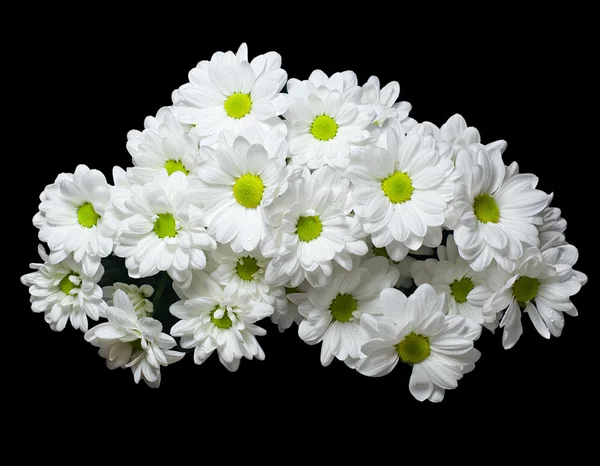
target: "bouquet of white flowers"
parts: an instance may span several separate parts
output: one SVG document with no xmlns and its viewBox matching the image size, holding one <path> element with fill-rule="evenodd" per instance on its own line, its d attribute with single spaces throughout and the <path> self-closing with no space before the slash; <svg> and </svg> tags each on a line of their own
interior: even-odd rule
<svg viewBox="0 0 600 466">
<path fill-rule="evenodd" d="M 457 114 L 440 127 L 410 118 L 411 104 L 398 100 L 400 89 L 396 81 L 382 86 L 375 75 L 361 86 L 352 70 L 328 75 L 316 69 L 306 81 L 286 77 L 279 54 L 272 51 L 249 60 L 245 43 L 237 52 L 218 52 L 189 71 L 189 81 L 173 92 L 171 105 L 146 118 L 143 129 L 127 133 L 127 148 L 133 160 L 129 168 L 114 167 L 112 185 L 102 172 L 81 164 L 71 173 L 62 173 L 44 189 L 33 223 L 39 230 L 41 262 L 21 279 L 30 289 L 32 311 L 42 313 L 53 331 L 62 331 L 68 323 L 83 332 L 84 339 L 96 346 L 110 369 L 131 368 L 135 380 L 159 387 L 162 367 L 180 360 L 188 352 L 199 366 L 215 352 L 226 369 L 236 372 L 242 359 L 265 358 L 258 338 L 266 333 L 259 321 L 268 318 L 283 332 L 297 325 L 299 337 L 309 345 L 321 344 L 321 363 L 327 367 L 335 357 L 364 376 L 377 377 L 390 373 L 400 361 L 413 367 L 408 387 L 416 399 L 439 402 L 477 362 L 481 353 L 474 347 L 483 332 L 501 331 L 504 349 L 515 345 L 523 332 L 522 315 L 527 314 L 537 332 L 545 338 L 561 336 L 566 315 L 578 315 L 571 300 L 588 278 L 573 268 L 579 256 L 576 248 L 565 241 L 566 224 L 558 208 L 549 206 L 553 196 L 536 188 L 539 179 L 503 162 L 504 140 L 482 143 L 478 131 Z"/>
</svg>

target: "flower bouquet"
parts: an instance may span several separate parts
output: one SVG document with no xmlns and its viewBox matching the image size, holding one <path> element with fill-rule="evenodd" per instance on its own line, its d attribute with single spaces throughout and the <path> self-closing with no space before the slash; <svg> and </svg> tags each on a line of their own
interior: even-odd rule
<svg viewBox="0 0 600 466">
<path fill-rule="evenodd" d="M 361 85 L 352 70 L 328 75 L 317 69 L 305 80 L 288 78 L 276 51 L 250 58 L 245 43 L 235 52 L 218 52 L 189 71 L 189 81 L 173 92 L 171 105 L 146 118 L 143 129 L 126 134 L 131 166 L 113 168 L 111 185 L 104 174 L 82 162 L 70 173 L 61 173 L 43 190 L 33 223 L 39 230 L 41 260 L 21 280 L 29 288 L 32 311 L 42 313 L 51 329 L 59 332 L 71 325 L 105 358 L 108 369 L 130 368 L 135 382 L 159 387 L 162 369 L 187 355 L 199 366 L 214 354 L 227 370 L 236 372 L 242 359 L 265 359 L 259 338 L 265 334 L 264 318 L 310 345 L 320 345 L 320 363 L 327 367 L 335 358 L 366 377 L 386 376 L 400 363 L 411 366 L 409 390 L 417 400 L 439 402 L 479 360 L 478 340 L 486 333 L 502 332 L 502 345 L 509 350 L 523 334 L 522 318 L 529 319 L 542 338 L 561 336 L 566 316 L 578 315 L 571 300 L 588 278 L 574 268 L 579 252 L 565 240 L 566 223 L 557 207 L 551 205 L 552 195 L 537 189 L 537 177 L 503 161 L 506 141 L 482 142 L 478 131 L 457 114 L 440 126 L 410 118 L 411 104 L 399 100 L 400 88 L 396 81 L 383 85 L 374 75 Z"/>
</svg>

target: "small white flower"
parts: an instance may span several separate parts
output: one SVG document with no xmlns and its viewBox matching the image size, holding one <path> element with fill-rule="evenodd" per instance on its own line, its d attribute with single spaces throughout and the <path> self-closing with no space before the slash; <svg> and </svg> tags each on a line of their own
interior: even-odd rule
<svg viewBox="0 0 600 466">
<path fill-rule="evenodd" d="M 538 227 L 540 244 L 540 248 L 543 248 L 544 246 L 552 241 L 558 241 L 553 245 L 560 245 L 565 244 L 565 237 L 564 233 L 567 226 L 567 222 L 561 215 L 561 211 L 559 208 L 547 206 L 541 213 L 542 223 Z M 553 196 L 553 192 L 549 196 L 549 203 L 552 202 Z"/>
<path fill-rule="evenodd" d="M 582 285 L 587 282 L 587 277 L 582 273 L 572 269 L 578 258 L 578 250 L 573 246 L 568 244 L 556 246 L 548 244 L 541 251 L 537 248 L 527 248 L 512 273 L 503 272 L 504 285 L 486 301 L 485 307 L 494 312 L 500 313 L 505 310 L 499 326 L 504 329 L 502 341 L 505 349 L 513 347 L 519 339 L 523 332 L 521 320 L 521 311 L 527 313 L 539 334 L 545 338 L 556 337 L 561 335 L 565 323 L 563 313 L 577 317 L 577 310 L 569 298 L 578 293 Z"/>
<path fill-rule="evenodd" d="M 99 170 L 90 170 L 86 165 L 78 165 L 74 174 L 66 173 L 59 174 L 54 183 L 47 186 L 40 196 L 39 212 L 33 217 L 33 223 L 39 230 L 39 239 L 47 243 L 50 249 L 49 262 L 56 265 L 72 253 L 75 261 L 82 264 L 83 271 L 90 276 L 94 275 L 100 266 L 101 258 L 108 256 L 113 250 L 113 238 L 116 232 L 116 224 L 106 215 L 112 208 L 109 186 L 104 175 Z"/>
<path fill-rule="evenodd" d="M 117 290 L 121 290 L 125 292 L 130 300 L 137 316 L 139 318 L 152 316 L 154 309 L 153 303 L 148 299 L 154 294 L 154 288 L 147 284 L 139 286 L 133 284 L 129 284 L 118 282 L 116 282 L 110 286 L 103 287 L 103 291 L 104 299 L 109 306 L 113 306 L 113 296 Z"/>
<path fill-rule="evenodd" d="M 206 231 L 203 214 L 200 209 L 190 202 L 188 178 L 184 173 L 175 172 L 169 176 L 166 170 L 162 169 L 158 173 L 154 181 L 143 186 L 136 185 L 130 186 L 130 199 L 125 201 L 124 206 L 128 213 L 119 226 L 120 231 L 115 249 L 115 255 L 126 259 L 126 266 L 132 279 L 151 276 L 161 271 L 167 271 L 171 278 L 184 286 L 190 282 L 192 269 L 203 269 L 206 264 L 205 250 L 215 250 L 216 242 Z"/>
<path fill-rule="evenodd" d="M 355 368 L 361 356 L 361 347 L 369 337 L 360 320 L 362 313 L 380 315 L 382 311 L 379 297 L 381 290 L 394 286 L 399 279 L 399 271 L 383 257 L 374 257 L 349 271 L 339 268 L 335 269 L 331 285 L 321 288 L 310 288 L 302 296 L 298 311 L 304 318 L 299 326 L 299 337 L 311 346 L 321 342 L 321 364 L 327 367 L 335 357 L 344 362 L 351 368 Z"/>
<path fill-rule="evenodd" d="M 88 328 L 87 317 L 97 321 L 99 317 L 104 317 L 104 311 L 108 305 L 102 300 L 102 290 L 98 284 L 104 273 L 104 269 L 101 264 L 92 276 L 85 274 L 80 264 L 76 263 L 71 254 L 57 264 L 48 263 L 49 258 L 43 246 L 39 244 L 38 251 L 43 263 L 31 263 L 30 267 L 37 271 L 21 276 L 22 283 L 29 287 L 31 307 L 34 312 L 44 312 L 46 321 L 54 331 L 62 331 L 69 320 L 74 328 L 85 332 Z"/>
<path fill-rule="evenodd" d="M 303 301 L 302 297 L 309 287 L 308 283 L 306 281 L 295 288 L 284 288 L 285 290 L 286 302 L 287 306 L 276 307 L 273 314 L 271 316 L 271 321 L 278 326 L 278 330 L 282 333 L 289 328 L 295 323 L 299 326 L 304 317 L 298 311 L 299 304 Z"/>
<path fill-rule="evenodd" d="M 488 309 L 485 313 L 483 308 L 486 301 L 494 292 L 487 280 L 489 271 L 475 272 L 464 259 L 460 256 L 452 235 L 448 235 L 446 246 L 439 246 L 437 252 L 439 260 L 431 258 L 424 261 L 413 261 L 412 266 L 412 272 L 417 286 L 427 283 L 431 284 L 437 293 L 445 297 L 444 312 L 448 315 L 459 315 L 471 319 L 474 323 L 482 325 L 486 322 L 490 323 L 495 321 L 496 313 Z"/>
<path fill-rule="evenodd" d="M 372 75 L 362 87 L 361 100 L 362 105 L 370 106 L 375 112 L 375 119 L 377 124 L 381 125 L 389 118 L 394 118 L 399 122 L 407 132 L 416 125 L 416 121 L 408 116 L 412 107 L 410 103 L 404 101 L 400 102 L 396 102 L 400 92 L 400 86 L 397 81 L 393 81 L 381 88 L 379 78 Z"/>
<path fill-rule="evenodd" d="M 367 246 L 360 238 L 365 235 L 355 218 L 351 216 L 351 200 L 348 194 L 350 183 L 337 172 L 326 166 L 310 174 L 305 168 L 304 176 L 296 178 L 291 182 L 288 191 L 271 205 L 267 213 L 270 223 L 276 229 L 274 234 L 277 251 L 266 269 L 266 283 L 284 285 L 289 281 L 292 287 L 297 287 L 306 278 L 313 287 L 323 287 L 332 273 L 333 260 L 338 263 L 347 270 L 352 270 L 352 255 L 363 255 L 367 253 Z"/>
<path fill-rule="evenodd" d="M 181 337 L 180 344 L 182 348 L 194 348 L 194 362 L 200 366 L 216 349 L 221 363 L 232 372 L 238 369 L 242 357 L 263 360 L 265 355 L 255 336 L 265 335 L 266 331 L 254 323 L 273 314 L 273 307 L 265 303 L 249 300 L 245 296 L 229 295 L 225 294 L 222 287 L 203 272 L 195 271 L 189 288 L 174 287 L 181 300 L 171 305 L 170 312 L 181 320 L 171 327 L 171 335 Z"/>
<path fill-rule="evenodd" d="M 378 318 L 366 313 L 362 315 L 361 322 L 373 337 L 362 346 L 362 351 L 366 356 L 356 369 L 363 375 L 378 377 L 390 373 L 400 360 L 412 366 L 412 372 L 409 384 L 410 391 L 417 400 L 439 402 L 444 398 L 445 390 L 456 388 L 458 382 L 464 374 L 472 370 L 481 353 L 473 347 L 473 342 L 480 334 L 480 326 L 474 324 L 469 320 L 456 315 L 448 316 L 444 315 L 444 297 L 437 295 L 434 289 L 428 284 L 422 284 L 408 299 L 401 291 L 394 289 L 386 289 L 381 292 L 381 305 L 385 316 Z"/>
<path fill-rule="evenodd" d="M 371 146 L 366 148 L 364 154 L 355 154 L 351 156 L 352 163 L 344 173 L 354 183 L 352 194 L 356 216 L 361 220 L 364 230 L 371 235 L 371 239 L 375 247 L 385 247 L 390 257 L 396 261 L 400 261 L 412 250 L 417 250 L 423 246 L 436 247 L 441 243 L 442 235 L 441 227 L 445 220 L 444 212 L 447 205 L 447 180 L 453 169 L 452 161 L 440 157 L 435 149 L 433 140 L 424 138 L 417 134 L 412 134 L 403 139 L 403 134 L 394 127 L 388 133 L 387 150 L 379 147 Z"/>
<path fill-rule="evenodd" d="M 106 309 L 106 314 L 108 322 L 100 324 L 90 329 L 85 335 L 86 341 L 99 348 L 99 355 L 106 359 L 107 367 L 112 370 L 118 368 L 131 368 L 136 384 L 142 379 L 149 386 L 155 388 L 159 386 L 161 381 L 160 367 L 169 365 L 180 360 L 185 353 L 171 350 L 176 346 L 175 340 L 169 335 L 162 332 L 162 325 L 159 321 L 149 317 L 143 317 L 139 319 L 129 298 L 123 290 L 115 290 L 113 304 Z"/>
</svg>

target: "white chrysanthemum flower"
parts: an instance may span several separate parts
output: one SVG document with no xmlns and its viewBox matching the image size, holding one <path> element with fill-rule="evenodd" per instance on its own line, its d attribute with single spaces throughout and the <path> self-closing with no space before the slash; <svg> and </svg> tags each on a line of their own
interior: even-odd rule
<svg viewBox="0 0 600 466">
<path fill-rule="evenodd" d="M 542 223 L 538 227 L 539 234 L 540 248 L 543 248 L 544 246 L 552 241 L 556 241 L 553 245 L 561 245 L 566 243 L 564 233 L 567 226 L 567 222 L 561 215 L 561 211 L 559 208 L 547 206 L 541 213 Z M 552 201 L 553 197 L 553 192 L 549 196 L 549 205 Z"/>
<path fill-rule="evenodd" d="M 290 79 L 287 85 L 290 101 L 289 107 L 284 115 L 289 128 L 288 141 L 293 165 L 305 165 L 312 170 L 326 165 L 338 168 L 348 167 L 351 149 L 363 146 L 371 136 L 368 128 L 375 120 L 375 111 L 373 107 L 359 104 L 360 89 L 356 84 L 356 76 L 353 72 L 337 73 L 330 78 L 319 70 L 315 70 L 307 81 L 301 82 L 295 79 Z"/>
<path fill-rule="evenodd" d="M 354 369 L 361 356 L 361 346 L 369 339 L 369 335 L 361 324 L 361 314 L 381 315 L 382 311 L 379 296 L 383 289 L 393 287 L 399 279 L 399 271 L 383 257 L 374 257 L 349 271 L 335 269 L 331 285 L 321 288 L 310 288 L 303 296 L 303 300 L 297 309 L 304 318 L 299 326 L 299 337 L 311 346 L 321 342 L 321 364 L 327 367 L 335 357 Z"/>
<path fill-rule="evenodd" d="M 275 229 L 275 240 L 277 251 L 268 266 L 266 273 L 266 282 L 285 286 L 289 281 L 291 287 L 297 287 L 306 278 L 313 288 L 325 286 L 327 278 L 332 275 L 333 260 L 348 270 L 352 269 L 352 254 L 361 256 L 367 253 L 367 246 L 361 238 L 365 236 L 356 219 L 351 216 L 351 200 L 348 194 L 350 187 L 349 181 L 328 167 L 323 167 L 309 175 L 307 168 L 303 177 L 294 178 L 287 192 L 273 203 L 267 213 L 270 223 Z"/>
<path fill-rule="evenodd" d="M 162 323 L 150 317 L 143 317 L 139 320 L 133 305 L 126 293 L 122 290 L 115 290 L 113 304 L 106 309 L 106 314 L 108 322 L 100 324 L 90 329 L 85 335 L 86 341 L 99 348 L 99 355 L 106 359 L 107 367 L 112 370 L 118 368 L 131 368 L 136 384 L 142 379 L 149 386 L 155 388 L 159 387 L 161 380 L 160 367 L 175 363 L 181 359 L 185 353 L 172 350 L 176 345 L 175 340 L 169 335 L 162 332 Z"/>
<path fill-rule="evenodd" d="M 427 283 L 433 286 L 436 292 L 444 296 L 445 300 L 444 312 L 448 315 L 459 315 L 470 319 L 476 323 L 482 325 L 486 322 L 490 323 L 495 321 L 497 313 L 488 309 L 484 310 L 484 305 L 487 300 L 494 292 L 487 280 L 488 272 L 475 272 L 464 259 L 460 256 L 452 235 L 448 235 L 446 246 L 439 246 L 437 252 L 439 260 L 431 258 L 424 261 L 413 261 L 412 266 L 412 273 L 417 286 Z"/>
<path fill-rule="evenodd" d="M 271 231 L 266 222 L 264 209 L 287 190 L 291 170 L 286 164 L 287 149 L 283 135 L 273 129 L 260 143 L 252 142 L 242 136 L 236 137 L 230 144 L 227 140 L 227 133 L 222 133 L 216 150 L 205 148 L 208 160 L 198 173 L 198 182 L 190 191 L 194 199 L 202 206 L 210 234 L 220 243 L 229 243 L 234 251 L 252 251 L 258 247 L 266 254 L 267 243 L 272 242 Z"/>
<path fill-rule="evenodd" d="M 416 121 L 408 116 L 412 107 L 410 103 L 404 101 L 400 102 L 396 102 L 400 93 L 400 86 L 397 81 L 393 81 L 381 88 L 379 79 L 375 76 L 370 76 L 366 84 L 362 86 L 361 99 L 361 104 L 367 106 L 371 106 L 375 112 L 375 119 L 377 124 L 381 125 L 389 118 L 393 118 L 399 122 L 407 132 L 416 125 Z"/>
<path fill-rule="evenodd" d="M 192 131 L 203 138 L 216 139 L 220 130 L 228 130 L 241 135 L 248 129 L 261 131 L 267 133 L 274 128 L 286 133 L 286 126 L 279 117 L 287 108 L 287 96 L 280 92 L 286 83 L 287 75 L 281 67 L 281 57 L 278 53 L 270 52 L 258 56 L 248 63 L 248 50 L 246 44 L 242 44 L 236 54 L 230 51 L 214 53 L 210 61 L 201 61 L 189 74 L 190 82 L 180 87 L 174 96 L 177 100 L 172 109 L 182 122 L 195 125 Z M 211 142 L 203 141 L 206 145 Z"/>
<path fill-rule="evenodd" d="M 40 196 L 39 212 L 33 217 L 33 223 L 39 230 L 39 239 L 47 243 L 50 249 L 49 262 L 57 265 L 72 253 L 75 261 L 82 264 L 82 269 L 88 277 L 94 275 L 100 266 L 101 258 L 108 256 L 113 250 L 113 241 L 116 230 L 116 225 L 107 214 L 112 208 L 109 186 L 104 175 L 98 170 L 90 170 L 86 165 L 78 165 L 74 174 L 66 173 L 59 174 L 54 183 L 47 186 Z"/>
<path fill-rule="evenodd" d="M 444 314 L 444 297 L 437 294 L 429 284 L 422 284 L 408 299 L 401 291 L 394 289 L 383 289 L 380 297 L 384 315 L 379 318 L 366 314 L 362 315 L 361 322 L 369 332 L 374 337 L 362 346 L 362 352 L 366 355 L 357 368 L 358 372 L 364 375 L 378 377 L 390 373 L 400 360 L 412 366 L 412 373 L 409 384 L 410 391 L 417 400 L 439 402 L 444 398 L 445 390 L 456 388 L 458 380 L 466 373 L 471 371 L 480 356 L 480 352 L 473 347 L 473 341 L 479 336 L 481 327 L 469 320 L 456 315 L 448 316 Z"/>
<path fill-rule="evenodd" d="M 584 273 L 572 269 L 578 258 L 578 251 L 573 245 L 547 245 L 541 250 L 537 248 L 526 248 L 513 273 L 504 272 L 504 285 L 486 301 L 485 307 L 496 313 L 505 311 L 499 326 L 504 329 L 502 341 L 505 349 L 513 347 L 523 333 L 521 318 L 522 311 L 528 314 L 538 333 L 545 338 L 556 337 L 561 335 L 565 323 L 563 313 L 577 317 L 577 310 L 569 298 L 576 294 L 588 280 Z"/>
<path fill-rule="evenodd" d="M 173 280 L 185 286 L 190 282 L 192 269 L 203 269 L 206 264 L 205 250 L 215 250 L 216 241 L 206 232 L 203 212 L 190 202 L 188 178 L 184 173 L 176 172 L 169 176 L 166 170 L 160 170 L 154 181 L 143 186 L 135 185 L 130 187 L 130 199 L 124 202 L 124 206 L 127 210 L 127 216 L 119 225 L 120 234 L 117 239 L 115 254 L 126 259 L 126 266 L 132 279 L 151 276 L 161 271 L 167 271 Z"/>
<path fill-rule="evenodd" d="M 127 149 L 132 157 L 134 167 L 128 168 L 128 177 L 132 183 L 142 185 L 152 181 L 160 169 L 165 168 L 170 176 L 175 171 L 182 172 L 187 175 L 194 172 L 201 162 L 197 144 L 187 133 L 186 129 L 176 118 L 170 108 L 164 107 L 158 111 L 156 118 L 148 117 L 145 123 L 146 129 L 141 132 L 134 129 L 128 133 Z"/>
<path fill-rule="evenodd" d="M 273 306 L 249 299 L 245 296 L 229 295 L 224 292 L 223 288 L 203 272 L 195 271 L 191 285 L 186 290 L 178 286 L 174 287 L 181 300 L 171 305 L 170 312 L 181 320 L 171 327 L 171 335 L 181 337 L 180 344 L 181 348 L 194 348 L 194 362 L 200 366 L 216 349 L 220 362 L 230 371 L 237 371 L 241 358 L 264 360 L 265 355 L 256 338 L 266 334 L 265 330 L 254 323 L 273 314 Z"/>
<path fill-rule="evenodd" d="M 309 288 L 309 284 L 305 281 L 297 287 L 293 288 L 285 288 L 287 306 L 285 307 L 276 308 L 270 318 L 273 323 L 278 326 L 279 333 L 282 333 L 294 324 L 299 325 L 304 318 L 298 311 L 298 306 L 303 302 L 303 295 Z"/>
<path fill-rule="evenodd" d="M 523 245 L 539 246 L 538 230 L 536 226 L 542 223 L 541 213 L 549 201 L 549 195 L 535 188 L 539 179 L 532 174 L 516 174 L 505 179 L 506 169 L 499 149 L 488 155 L 482 148 L 478 153 L 470 170 L 465 172 L 461 182 L 455 185 L 452 221 L 448 227 L 454 230 L 454 238 L 461 256 L 466 259 L 475 271 L 482 271 L 495 261 L 503 268 L 508 271 L 514 270 L 516 262 L 523 254 Z"/>
<path fill-rule="evenodd" d="M 62 331 L 69 320 L 74 328 L 85 332 L 88 328 L 87 316 L 96 322 L 99 317 L 104 317 L 104 311 L 107 306 L 102 297 L 102 290 L 98 284 L 104 273 L 104 269 L 102 265 L 98 267 L 93 275 L 86 275 L 81 264 L 77 264 L 71 254 L 58 264 L 48 263 L 49 257 L 43 246 L 39 244 L 38 251 L 43 263 L 33 263 L 29 266 L 36 271 L 22 276 L 20 281 L 29 287 L 31 307 L 34 312 L 44 312 L 46 321 L 54 331 Z"/>
<path fill-rule="evenodd" d="M 451 160 L 441 158 L 435 149 L 433 140 L 428 140 L 415 133 L 405 138 L 393 127 L 388 133 L 387 149 L 372 146 L 367 147 L 363 155 L 353 154 L 351 157 L 352 163 L 344 173 L 354 184 L 352 194 L 356 216 L 361 220 L 364 230 L 371 235 L 371 239 L 375 247 L 385 247 L 390 257 L 396 261 L 402 260 L 410 250 L 417 250 L 423 246 L 436 247 L 441 243 L 442 235 L 441 227 L 445 220 L 444 212 L 447 205 L 447 180 L 453 169 Z"/>
<path fill-rule="evenodd" d="M 139 318 L 152 316 L 154 309 L 154 304 L 148 299 L 154 294 L 154 289 L 151 285 L 145 284 L 138 286 L 134 284 L 129 284 L 118 282 L 116 282 L 112 285 L 103 287 L 103 294 L 105 302 L 111 307 L 113 304 L 113 297 L 116 291 L 120 290 L 125 292 L 130 300 L 137 316 Z"/>
</svg>

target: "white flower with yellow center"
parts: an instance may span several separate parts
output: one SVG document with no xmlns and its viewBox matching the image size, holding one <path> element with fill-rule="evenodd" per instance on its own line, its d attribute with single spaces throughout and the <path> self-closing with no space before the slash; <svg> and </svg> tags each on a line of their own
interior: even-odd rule
<svg viewBox="0 0 600 466">
<path fill-rule="evenodd" d="M 459 315 L 470 319 L 477 324 L 492 323 L 496 318 L 496 312 L 487 309 L 484 313 L 484 305 L 486 301 L 495 291 L 487 281 L 488 271 L 480 272 L 475 272 L 464 259 L 460 256 L 452 235 L 448 235 L 446 246 L 438 246 L 437 253 L 439 260 L 431 258 L 424 261 L 414 261 L 411 267 L 416 286 L 426 283 L 431 284 L 437 293 L 445 296 L 445 303 L 444 310 L 447 315 Z"/>
<path fill-rule="evenodd" d="M 545 338 L 560 336 L 564 327 L 564 313 L 577 317 L 577 310 L 569 298 L 576 294 L 588 280 L 584 273 L 572 269 L 578 258 L 578 250 L 572 245 L 554 246 L 550 244 L 540 250 L 536 248 L 526 248 L 513 273 L 504 272 L 504 285 L 486 301 L 485 305 L 490 311 L 498 313 L 505 311 L 499 326 L 504 329 L 502 341 L 505 349 L 513 347 L 523 333 L 521 319 L 522 311 L 528 315 L 539 334 Z"/>
<path fill-rule="evenodd" d="M 299 326 L 299 337 L 311 346 L 321 342 L 321 364 L 327 367 L 335 357 L 354 369 L 361 356 L 361 346 L 369 339 L 369 335 L 361 324 L 361 314 L 366 313 L 374 315 L 382 315 L 381 303 L 379 296 L 383 289 L 393 287 L 399 279 L 399 271 L 383 257 L 374 257 L 349 271 L 337 267 L 334 273 L 331 285 L 321 288 L 310 288 L 303 296 L 297 311 L 304 317 Z"/>
<path fill-rule="evenodd" d="M 194 362 L 200 366 L 216 349 L 220 362 L 230 371 L 237 371 L 241 358 L 264 360 L 265 355 L 256 338 L 266 334 L 265 330 L 254 323 L 273 314 L 273 307 L 268 304 L 255 301 L 243 296 L 225 294 L 221 286 L 203 272 L 195 271 L 191 285 L 186 289 L 176 286 L 174 287 L 181 300 L 170 306 L 170 313 L 180 319 L 171 329 L 171 335 L 181 337 L 180 344 L 182 348 L 194 348 Z"/>
<path fill-rule="evenodd" d="M 172 109 L 183 123 L 195 125 L 192 131 L 203 138 L 210 137 L 215 140 L 221 130 L 228 130 L 242 135 L 248 128 L 268 132 L 272 129 L 277 129 L 285 133 L 286 129 L 285 125 L 279 117 L 287 108 L 287 96 L 280 92 L 286 83 L 287 75 L 281 67 L 281 58 L 278 53 L 272 52 L 258 56 L 249 63 L 247 45 L 242 43 L 236 55 L 230 51 L 224 53 L 218 52 L 213 55 L 210 61 L 201 61 L 189 74 L 190 82 L 180 87 L 176 95 L 177 102 Z M 211 143 L 204 140 L 205 145 Z"/>
<path fill-rule="evenodd" d="M 33 223 L 39 230 L 39 239 L 47 243 L 50 249 L 49 262 L 56 265 L 64 260 L 72 253 L 74 260 L 82 265 L 82 270 L 89 276 L 93 276 L 100 266 L 101 258 L 108 256 L 113 250 L 113 241 L 116 230 L 116 224 L 107 213 L 112 209 L 110 188 L 104 175 L 99 170 L 90 170 L 86 165 L 78 165 L 74 173 L 61 173 L 53 184 L 47 186 L 40 196 L 39 212 L 33 217 Z"/>
<path fill-rule="evenodd" d="M 135 185 L 130 187 L 130 199 L 124 202 L 124 206 L 127 210 L 126 217 L 119 225 L 120 234 L 115 248 L 115 255 L 126 259 L 126 266 L 132 278 L 140 278 L 154 275 L 160 271 L 167 271 L 173 280 L 185 286 L 190 282 L 192 269 L 203 269 L 206 264 L 205 250 L 216 250 L 216 242 L 206 231 L 203 212 L 190 201 L 188 178 L 184 173 L 174 172 L 169 176 L 166 170 L 160 170 L 154 181 L 143 186 Z"/>
<path fill-rule="evenodd" d="M 475 271 L 483 271 L 494 261 L 507 271 L 514 270 L 517 260 L 523 255 L 523 245 L 539 247 L 538 230 L 536 226 L 542 223 L 542 212 L 549 202 L 549 195 L 535 188 L 539 179 L 532 174 L 518 174 L 505 178 L 506 170 L 499 149 L 489 154 L 482 148 L 478 153 L 470 170 L 464 173 L 460 183 L 455 184 L 452 220 L 448 227 L 454 230 L 454 238 L 461 256 L 466 259 Z"/>
<path fill-rule="evenodd" d="M 367 246 L 361 238 L 365 235 L 355 217 L 351 216 L 351 200 L 348 194 L 351 184 L 337 172 L 326 166 L 310 174 L 306 170 L 303 177 L 294 178 L 287 192 L 273 203 L 267 213 L 270 223 L 275 229 L 275 240 L 277 251 L 267 267 L 266 276 L 267 283 L 297 287 L 306 279 L 314 287 L 323 287 L 332 273 L 334 260 L 347 270 L 352 270 L 352 254 L 361 256 L 367 253 Z"/>
<path fill-rule="evenodd" d="M 289 109 L 284 115 L 289 128 L 288 141 L 293 165 L 305 165 L 312 170 L 326 165 L 337 168 L 344 168 L 348 166 L 351 149 L 363 146 L 371 135 L 367 127 L 375 121 L 375 111 L 372 106 L 359 105 L 360 88 L 355 84 L 356 76 L 340 73 L 328 78 L 321 72 L 314 72 L 308 81 L 301 82 L 290 78 L 287 86 L 290 97 Z"/>
<path fill-rule="evenodd" d="M 412 250 L 417 250 L 423 246 L 436 247 L 441 243 L 442 235 L 441 227 L 445 220 L 444 212 L 447 205 L 447 180 L 453 169 L 452 161 L 440 157 L 435 149 L 433 140 L 424 138 L 417 134 L 412 134 L 403 139 L 396 129 L 391 128 L 388 134 L 387 149 L 373 146 L 367 147 L 364 154 L 351 154 L 352 163 L 344 173 L 354 184 L 352 191 L 355 216 L 361 220 L 364 230 L 370 234 L 374 246 L 378 248 L 385 247 L 390 257 L 396 261 L 400 261 Z"/>
<path fill-rule="evenodd" d="M 394 289 L 384 289 L 380 295 L 383 317 L 377 318 L 368 314 L 362 314 L 361 323 L 371 335 L 371 339 L 362 345 L 362 352 L 366 355 L 357 368 L 358 372 L 364 375 L 375 377 L 386 375 L 394 369 L 399 361 L 411 365 L 412 369 L 409 385 L 410 392 L 419 401 L 428 400 L 434 402 L 442 401 L 446 390 L 455 388 L 464 374 L 472 370 L 481 353 L 473 347 L 473 341 L 480 335 L 480 327 L 469 320 L 456 315 L 446 316 L 444 312 L 444 297 L 437 294 L 429 284 L 422 284 L 408 299 L 401 291 Z"/>
<path fill-rule="evenodd" d="M 138 318 L 153 316 L 154 308 L 153 303 L 148 299 L 154 294 L 154 288 L 150 285 L 146 284 L 139 286 L 133 284 L 129 284 L 118 282 L 116 282 L 112 285 L 103 287 L 103 294 L 105 302 L 111 307 L 113 304 L 113 297 L 116 291 L 120 290 L 126 293 L 131 302 L 135 312 Z"/>
<path fill-rule="evenodd" d="M 176 345 L 175 340 L 169 335 L 162 332 L 162 325 L 159 321 L 149 317 L 138 318 L 133 305 L 125 291 L 119 289 L 114 292 L 113 304 L 107 308 L 106 315 L 108 322 L 100 324 L 90 329 L 85 335 L 86 341 L 99 348 L 98 354 L 106 359 L 106 364 L 109 369 L 126 368 L 132 368 L 135 384 L 142 380 L 149 386 L 155 388 L 159 387 L 161 380 L 160 368 L 176 362 L 183 358 L 185 353 L 172 350 Z"/>
<path fill-rule="evenodd" d="M 132 183 L 142 185 L 152 181 L 160 169 L 166 169 L 169 175 L 175 172 L 181 172 L 187 175 L 193 172 L 201 162 L 197 144 L 190 137 L 183 126 L 179 123 L 170 109 L 163 107 L 158 112 L 156 118 L 147 117 L 145 130 L 141 132 L 133 130 L 128 133 L 127 148 L 133 160 L 134 167 L 128 168 L 128 177 Z"/>
<path fill-rule="evenodd" d="M 266 223 L 264 209 L 287 190 L 291 170 L 286 164 L 287 149 L 283 135 L 273 129 L 260 143 L 253 143 L 242 136 L 236 137 L 232 142 L 228 142 L 226 133 L 222 133 L 216 150 L 204 148 L 207 154 L 207 161 L 198 172 L 198 182 L 191 190 L 193 197 L 203 208 L 209 232 L 219 243 L 230 244 L 233 250 L 237 252 L 255 250 L 257 247 L 263 251 L 271 239 L 271 230 Z"/>
<path fill-rule="evenodd" d="M 400 85 L 396 80 L 389 83 L 382 88 L 378 77 L 372 75 L 362 87 L 361 98 L 361 104 L 367 106 L 371 106 L 375 112 L 375 122 L 380 126 L 389 118 L 393 118 L 399 122 L 406 131 L 409 131 L 417 122 L 408 116 L 412 107 L 410 103 L 404 101 L 400 102 L 396 102 L 400 93 Z"/>
<path fill-rule="evenodd" d="M 87 317 L 97 321 L 99 317 L 104 317 L 104 311 L 107 306 L 102 297 L 102 290 L 98 284 L 104 273 L 104 269 L 101 264 L 92 276 L 86 275 L 80 264 L 76 263 L 70 255 L 58 264 L 48 263 L 49 258 L 43 246 L 39 244 L 38 251 L 43 263 L 33 263 L 29 266 L 36 271 L 22 276 L 20 281 L 29 287 L 31 307 L 35 313 L 44 312 L 46 321 L 54 331 L 62 331 L 69 321 L 74 328 L 85 332 L 88 328 Z"/>
</svg>

